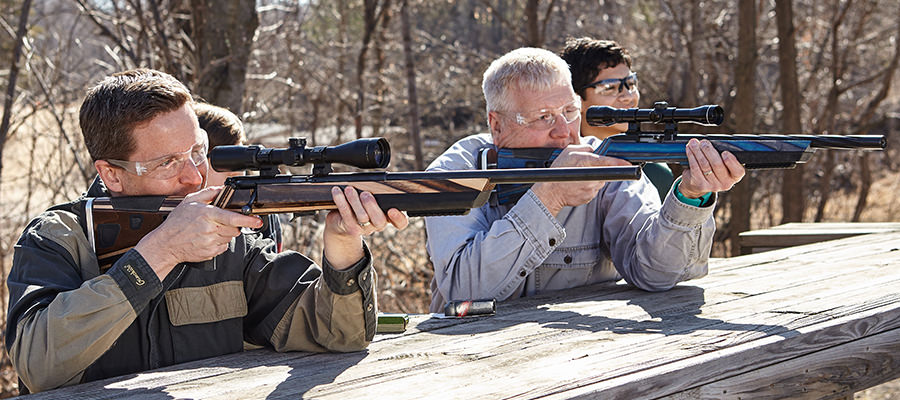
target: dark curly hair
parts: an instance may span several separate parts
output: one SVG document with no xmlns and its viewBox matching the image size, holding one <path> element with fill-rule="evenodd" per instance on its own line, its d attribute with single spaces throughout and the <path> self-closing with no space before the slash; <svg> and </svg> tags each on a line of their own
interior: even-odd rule
<svg viewBox="0 0 900 400">
<path fill-rule="evenodd" d="M 560 53 L 560 57 L 568 63 L 571 72 L 573 88 L 578 95 L 585 99 L 585 86 L 591 83 L 601 70 L 615 67 L 624 62 L 630 69 L 632 65 L 632 59 L 628 52 L 614 41 L 610 40 L 599 40 L 586 37 L 579 38 L 567 38 L 565 47 Z"/>
</svg>

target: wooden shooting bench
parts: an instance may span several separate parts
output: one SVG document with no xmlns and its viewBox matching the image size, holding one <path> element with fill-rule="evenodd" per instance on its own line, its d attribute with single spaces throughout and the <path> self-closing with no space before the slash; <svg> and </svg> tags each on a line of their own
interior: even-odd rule
<svg viewBox="0 0 900 400">
<path fill-rule="evenodd" d="M 900 230 L 900 223 L 894 222 L 821 222 L 819 223 L 788 223 L 765 229 L 743 232 L 739 234 L 739 241 L 741 254 L 750 254 L 782 248 L 808 244 L 866 234 L 894 231 Z"/>
<path fill-rule="evenodd" d="M 405 333 L 378 335 L 367 351 L 341 354 L 277 353 L 264 348 L 36 394 L 33 399 L 205 398 L 228 399 L 272 398 L 371 399 L 536 399 L 588 398 L 609 399 L 664 398 L 668 399 L 853 398 L 851 393 L 900 377 L 900 232 L 887 232 L 712 261 L 708 277 L 680 284 L 669 292 L 649 293 L 621 284 L 592 286 L 500 303 L 495 316 L 442 319 L 416 314 Z"/>
</svg>

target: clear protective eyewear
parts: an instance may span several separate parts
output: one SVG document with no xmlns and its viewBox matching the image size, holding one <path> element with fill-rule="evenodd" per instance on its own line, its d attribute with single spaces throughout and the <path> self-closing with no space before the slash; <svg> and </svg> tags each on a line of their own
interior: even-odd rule
<svg viewBox="0 0 900 400">
<path fill-rule="evenodd" d="M 106 161 L 112 165 L 123 169 L 138 176 L 145 176 L 154 179 L 163 180 L 175 177 L 182 169 L 186 161 L 190 161 L 193 166 L 199 166 L 207 161 L 208 147 L 208 141 L 204 138 L 203 142 L 194 145 L 189 149 L 183 152 L 168 155 L 146 161 L 132 161 L 108 159 Z"/>
<path fill-rule="evenodd" d="M 581 118 L 581 103 L 579 99 L 555 109 L 542 109 L 531 112 L 514 114 L 514 119 L 516 123 L 527 128 L 536 129 L 548 129 L 553 127 L 556 123 L 556 118 L 561 116 L 563 121 L 567 124 L 577 121 Z"/>
<path fill-rule="evenodd" d="M 638 89 L 638 79 L 636 73 L 633 72 L 624 78 L 618 78 L 604 79 L 584 86 L 582 90 L 593 88 L 595 94 L 603 96 L 617 96 L 623 92 L 623 88 L 626 92 L 633 93 Z"/>
</svg>

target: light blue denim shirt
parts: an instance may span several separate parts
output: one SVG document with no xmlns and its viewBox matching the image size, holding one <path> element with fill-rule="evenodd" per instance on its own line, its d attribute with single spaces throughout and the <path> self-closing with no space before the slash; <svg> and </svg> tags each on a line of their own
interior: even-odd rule
<svg viewBox="0 0 900 400">
<path fill-rule="evenodd" d="M 690 206 L 678 200 L 671 189 L 661 206 L 657 190 L 645 176 L 638 181 L 608 182 L 594 199 L 585 205 L 563 208 L 555 218 L 530 189 L 517 203 L 497 206 L 485 205 L 463 216 L 426 217 L 427 248 L 435 269 L 431 284 L 432 294 L 431 312 L 440 312 L 446 301 L 493 298 L 500 300 L 537 294 L 542 292 L 622 279 L 644 290 L 655 291 L 667 290 L 678 282 L 705 276 L 715 228 L 713 213 L 715 204 L 708 207 Z M 479 149 L 493 146 L 490 134 L 478 134 L 461 139 L 430 164 L 428 171 L 477 169 L 475 159 Z M 600 139 L 582 137 L 582 143 L 598 147 Z"/>
</svg>

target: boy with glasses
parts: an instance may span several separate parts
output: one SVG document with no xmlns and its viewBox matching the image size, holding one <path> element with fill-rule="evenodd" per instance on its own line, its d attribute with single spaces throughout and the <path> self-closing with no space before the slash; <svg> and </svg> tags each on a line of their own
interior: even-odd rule
<svg viewBox="0 0 900 400">
<path fill-rule="evenodd" d="M 242 228 L 260 228 L 262 220 L 209 206 L 221 187 L 203 188 L 207 173 L 207 135 L 198 125 L 190 92 L 179 80 L 159 71 L 140 69 L 111 75 L 89 90 L 80 110 L 81 132 L 103 185 L 92 185 L 86 197 L 155 195 L 186 196 L 159 227 L 149 233 L 102 274 L 86 234 L 85 198 L 54 207 L 32 220 L 17 243 L 8 282 L 10 298 L 5 346 L 22 383 L 21 393 L 46 390 L 241 351 L 245 341 L 280 351 L 354 351 L 363 349 L 373 339 L 376 315 L 372 259 L 361 237 L 384 229 L 388 223 L 403 229 L 408 219 L 395 208 L 384 214 L 370 193 L 332 187 L 332 197 L 339 209 L 329 213 L 323 237 L 324 247 L 322 267 L 297 252 L 275 253 L 273 244 L 256 233 L 242 233 Z M 215 270 L 207 271 L 187 265 L 215 258 Z"/>
<path fill-rule="evenodd" d="M 640 93 L 637 74 L 632 71 L 632 59 L 626 50 L 613 41 L 583 38 L 568 38 L 564 49 L 560 52 L 560 56 L 569 66 L 572 76 L 572 86 L 583 101 L 582 116 L 589 106 L 608 106 L 616 108 L 639 108 Z M 649 163 L 644 166 L 643 171 L 658 190 L 660 201 L 665 198 L 674 181 L 673 173 L 665 163 Z M 628 129 L 628 123 L 621 123 L 608 126 L 591 126 L 582 118 L 581 131 L 583 136 L 594 136 L 601 139 L 624 132 Z"/>
<path fill-rule="evenodd" d="M 666 290 L 681 281 L 705 275 L 714 232 L 713 214 L 716 191 L 727 190 L 743 177 L 744 169 L 730 153 L 718 154 L 708 142 L 693 141 L 686 146 L 691 166 L 673 193 L 661 204 L 653 185 L 647 179 L 619 182 L 551 182 L 534 184 L 515 204 L 487 205 L 462 216 L 426 217 L 427 247 L 434 266 L 431 312 L 439 312 L 447 301 L 489 298 L 501 300 L 620 279 L 648 291 Z M 494 61 L 484 74 L 483 86 L 490 134 L 473 135 L 457 142 L 430 164 L 428 171 L 475 169 L 477 153 L 484 148 L 554 147 L 564 149 L 550 167 L 630 165 L 626 161 L 592 154 L 600 139 L 580 136 L 582 102 L 573 89 L 568 65 L 558 56 L 543 49 L 525 48 L 512 51 Z"/>
</svg>

